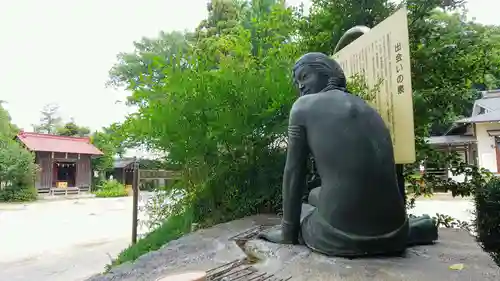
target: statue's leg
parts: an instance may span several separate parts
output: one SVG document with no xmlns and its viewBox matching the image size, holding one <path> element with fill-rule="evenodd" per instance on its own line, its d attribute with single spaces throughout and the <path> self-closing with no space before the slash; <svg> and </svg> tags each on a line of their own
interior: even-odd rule
<svg viewBox="0 0 500 281">
<path fill-rule="evenodd" d="M 310 205 L 317 207 L 319 202 L 319 196 L 321 189 L 321 187 L 315 187 L 317 188 L 312 189 L 309 194 L 307 202 Z"/>
<path fill-rule="evenodd" d="M 436 223 L 434 219 L 427 215 L 423 215 L 418 217 L 409 217 L 409 235 L 407 244 L 408 246 L 423 245 L 431 244 L 435 242 L 438 238 L 438 229 Z"/>
</svg>

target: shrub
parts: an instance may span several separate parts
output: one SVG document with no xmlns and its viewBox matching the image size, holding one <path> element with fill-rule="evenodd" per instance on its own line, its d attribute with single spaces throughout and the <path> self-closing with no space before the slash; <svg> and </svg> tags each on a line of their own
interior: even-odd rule
<svg viewBox="0 0 500 281">
<path fill-rule="evenodd" d="M 30 152 L 22 147 L 15 141 L 5 136 L 0 134 L 0 201 L 12 202 L 29 201 L 37 200 L 37 190 L 33 187 L 34 177 L 37 168 L 34 162 L 34 157 Z"/>
<path fill-rule="evenodd" d="M 494 178 L 481 188 L 477 188 L 475 194 L 475 203 L 476 213 L 475 226 L 477 234 L 477 239 L 483 249 L 493 258 L 496 263 L 500 266 L 500 186 L 500 179 Z"/>
<path fill-rule="evenodd" d="M 31 185 L 10 185 L 0 190 L 0 202 L 25 202 L 34 201 L 38 198 L 38 193 L 35 187 Z"/>
<path fill-rule="evenodd" d="M 104 182 L 101 186 L 99 186 L 98 190 L 93 193 L 98 197 L 121 197 L 128 196 L 128 192 L 123 184 L 122 184 L 115 180 L 109 180 Z"/>
</svg>

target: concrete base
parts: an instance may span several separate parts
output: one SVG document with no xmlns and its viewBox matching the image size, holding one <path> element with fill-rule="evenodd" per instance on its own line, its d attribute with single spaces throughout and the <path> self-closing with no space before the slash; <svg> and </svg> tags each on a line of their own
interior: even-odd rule
<svg viewBox="0 0 500 281">
<path fill-rule="evenodd" d="M 259 240 L 249 240 L 243 248 L 247 252 L 258 257 L 262 260 L 253 266 L 282 278 L 292 277 L 293 281 L 331 280 L 336 281 L 344 280 L 411 281 L 444 280 L 500 280 L 500 271 L 487 254 L 483 252 L 471 236 L 464 231 L 448 229 L 440 229 L 440 241 L 434 245 L 408 249 L 406 258 L 376 258 L 352 260 L 328 257 L 311 252 L 308 248 L 302 246 L 278 245 Z M 169 243 L 160 250 L 146 254 L 133 263 L 124 264 L 115 268 L 109 273 L 92 277 L 87 281 L 124 280 L 155 280 L 165 275 L 197 270 L 204 271 L 247 256 L 230 238 L 237 234 L 257 225 L 271 225 L 280 223 L 276 217 L 260 215 L 246 218 L 197 231 Z M 456 264 L 463 264 L 463 269 L 457 270 L 449 267 Z"/>
</svg>

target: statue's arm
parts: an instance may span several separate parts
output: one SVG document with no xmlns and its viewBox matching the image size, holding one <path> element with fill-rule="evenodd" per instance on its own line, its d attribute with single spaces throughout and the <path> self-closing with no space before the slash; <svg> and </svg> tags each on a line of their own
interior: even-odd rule
<svg viewBox="0 0 500 281">
<path fill-rule="evenodd" d="M 282 223 L 283 239 L 291 243 L 298 243 L 298 237 L 300 229 L 300 221 L 302 197 L 306 183 L 307 165 L 309 150 L 307 142 L 307 131 L 306 133 L 304 110 L 296 101 L 291 111 L 289 119 L 287 156 L 286 161 L 283 180 L 283 218 Z"/>
</svg>

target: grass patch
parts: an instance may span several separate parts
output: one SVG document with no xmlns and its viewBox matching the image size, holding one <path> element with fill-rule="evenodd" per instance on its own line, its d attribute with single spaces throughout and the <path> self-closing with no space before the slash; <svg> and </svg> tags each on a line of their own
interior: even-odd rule
<svg viewBox="0 0 500 281">
<path fill-rule="evenodd" d="M 164 221 L 162 225 L 138 241 L 135 245 L 131 245 L 120 253 L 112 262 L 106 266 L 106 273 L 112 268 L 123 263 L 134 261 L 146 253 L 160 249 L 162 246 L 171 241 L 179 238 L 183 235 L 190 232 L 193 219 L 193 213 L 191 209 L 186 209 L 185 211 L 170 217 Z"/>
</svg>

